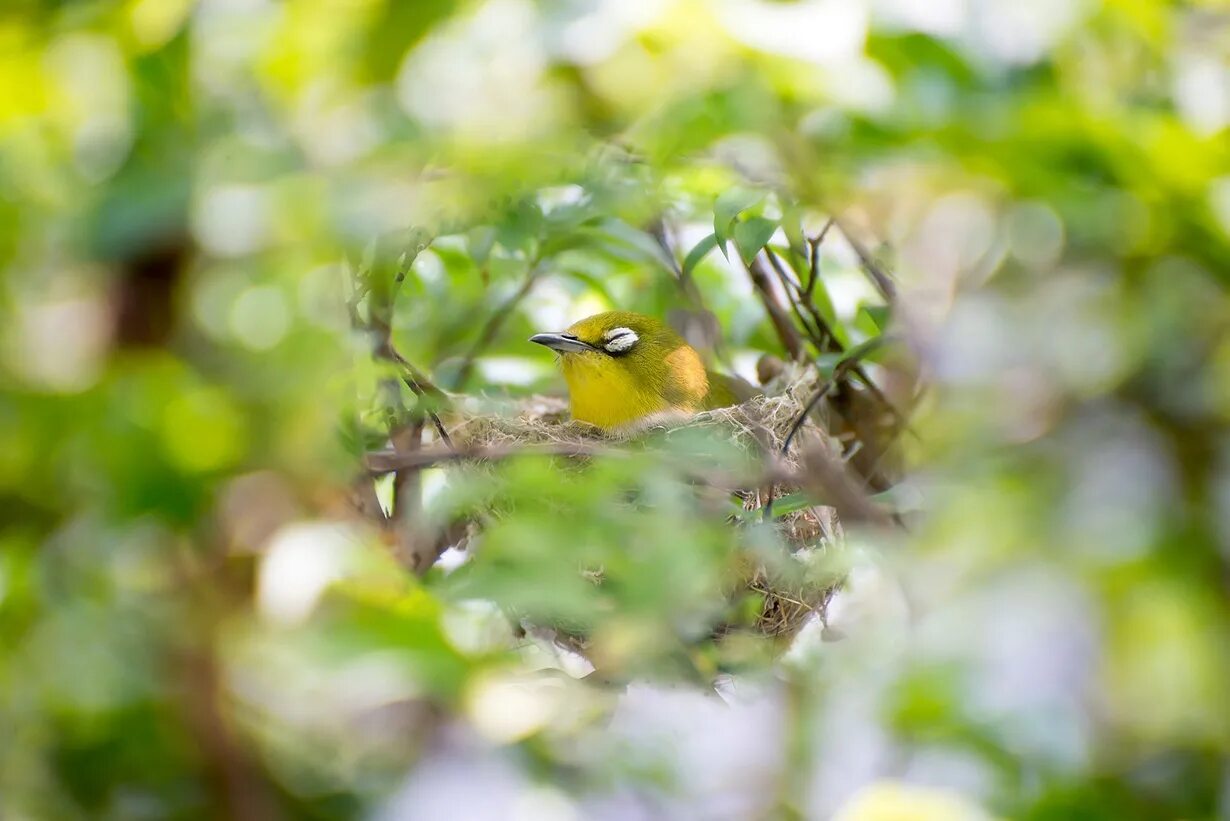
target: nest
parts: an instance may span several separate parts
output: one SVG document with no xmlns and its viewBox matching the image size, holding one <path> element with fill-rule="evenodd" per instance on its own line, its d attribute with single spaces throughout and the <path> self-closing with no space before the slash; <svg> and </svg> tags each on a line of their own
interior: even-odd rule
<svg viewBox="0 0 1230 821">
<path fill-rule="evenodd" d="M 823 618 L 824 608 L 839 582 L 823 559 L 842 544 L 842 529 L 833 508 L 814 504 L 775 516 L 775 527 L 790 549 L 790 566 L 770 567 L 754 558 L 746 563 L 740 584 L 747 590 L 762 601 L 756 627 L 764 635 L 789 639 L 814 614 Z M 681 430 L 704 429 L 739 447 L 751 456 L 789 472 L 799 467 L 798 454 L 803 448 L 821 446 L 836 454 L 839 446 L 810 416 L 793 435 L 791 449 L 783 448 L 817 388 L 815 371 L 787 371 L 764 388 L 764 393 L 736 406 L 703 412 L 677 424 L 652 428 L 624 439 L 664 432 L 668 437 Z M 468 400 L 449 421 L 449 432 L 455 443 L 469 449 L 498 451 L 529 446 L 576 447 L 578 451 L 618 442 L 595 428 L 571 421 L 565 398 L 535 396 L 520 401 L 497 403 Z M 743 500 L 746 522 L 769 504 L 791 496 L 799 489 L 781 481 L 745 488 L 736 491 Z"/>
</svg>

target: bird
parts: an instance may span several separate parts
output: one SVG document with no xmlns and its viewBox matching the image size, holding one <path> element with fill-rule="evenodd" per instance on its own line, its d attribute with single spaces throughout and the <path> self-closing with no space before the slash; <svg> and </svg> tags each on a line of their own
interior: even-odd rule
<svg viewBox="0 0 1230 821">
<path fill-rule="evenodd" d="M 555 350 L 568 388 L 573 420 L 591 425 L 610 435 L 629 435 L 649 427 L 686 420 L 699 411 L 734 405 L 740 400 L 733 379 L 707 370 L 699 354 L 665 323 L 648 315 L 626 311 L 608 311 L 581 319 L 562 332 L 537 333 L 528 340 Z"/>
</svg>

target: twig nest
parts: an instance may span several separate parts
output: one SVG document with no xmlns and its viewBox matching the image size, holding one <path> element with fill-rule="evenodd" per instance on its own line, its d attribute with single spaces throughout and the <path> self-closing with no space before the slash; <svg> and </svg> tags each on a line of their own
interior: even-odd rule
<svg viewBox="0 0 1230 821">
<path fill-rule="evenodd" d="M 757 625 L 763 635 L 791 637 L 813 613 L 823 617 L 823 609 L 840 581 L 828 554 L 842 543 L 842 531 L 834 508 L 818 505 L 798 504 L 797 488 L 778 482 L 741 489 L 747 521 L 756 520 L 770 501 L 794 501 L 787 511 L 780 508 L 773 515 L 776 531 L 791 550 L 785 566 L 768 567 L 756 561 L 744 570 L 743 587 L 759 596 L 762 603 Z M 822 446 L 835 455 L 840 452 L 836 442 L 812 419 L 805 420 L 787 451 L 783 446 L 818 387 L 814 369 L 802 373 L 788 364 L 766 388 L 766 392 L 735 406 L 703 412 L 674 425 L 650 428 L 630 439 L 660 435 L 673 439 L 688 431 L 700 431 L 733 444 L 757 461 L 772 468 L 798 469 L 800 449 Z M 534 396 L 521 400 L 496 404 L 458 404 L 456 414 L 447 420 L 450 434 L 457 446 L 476 451 L 501 451 L 522 446 L 578 446 L 578 450 L 604 444 L 618 444 L 597 428 L 571 420 L 565 398 Z"/>
</svg>

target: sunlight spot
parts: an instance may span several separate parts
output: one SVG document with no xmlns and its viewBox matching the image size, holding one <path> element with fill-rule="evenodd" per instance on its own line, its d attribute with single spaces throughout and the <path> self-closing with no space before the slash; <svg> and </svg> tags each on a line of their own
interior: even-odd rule
<svg viewBox="0 0 1230 821">
<path fill-rule="evenodd" d="M 257 596 L 258 611 L 267 619 L 287 625 L 299 624 L 307 618 L 328 586 L 343 577 L 357 546 L 356 534 L 351 527 L 329 522 L 299 522 L 284 527 L 273 536 L 260 565 Z"/>
<path fill-rule="evenodd" d="M 717 5 L 717 14 L 731 36 L 755 49 L 824 65 L 846 63 L 860 55 L 866 38 L 869 14 L 865 4 L 854 0 L 802 0 L 786 3 L 757 0 L 725 0 Z"/>
<path fill-rule="evenodd" d="M 521 678 L 488 676 L 477 681 L 470 690 L 467 701 L 471 720 L 478 732 L 491 741 L 499 743 L 512 743 L 527 737 L 543 727 L 555 716 L 562 691 L 561 683 L 544 678 Z"/>
<path fill-rule="evenodd" d="M 241 344 L 253 350 L 264 351 L 274 348 L 287 334 L 290 324 L 290 314 L 286 299 L 279 288 L 267 285 L 248 288 L 234 301 L 229 314 L 229 325 L 232 332 Z"/>
<path fill-rule="evenodd" d="M 548 371 L 544 369 L 541 362 L 522 357 L 508 356 L 489 356 L 478 359 L 476 365 L 483 378 L 488 382 L 495 384 L 526 386 L 531 384 L 547 375 Z"/>
<path fill-rule="evenodd" d="M 193 232 L 197 239 L 207 251 L 217 256 L 228 257 L 242 256 L 261 249 L 268 241 L 270 229 L 270 211 L 267 193 L 260 186 L 232 184 L 214 186 L 197 202 L 191 217 Z"/>
</svg>

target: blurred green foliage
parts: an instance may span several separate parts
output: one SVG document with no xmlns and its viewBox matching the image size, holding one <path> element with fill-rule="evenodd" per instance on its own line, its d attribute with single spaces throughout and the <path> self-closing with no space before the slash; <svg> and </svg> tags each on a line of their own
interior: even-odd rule
<svg viewBox="0 0 1230 821">
<path fill-rule="evenodd" d="M 608 818 L 875 817 L 903 806 L 916 818 L 1224 818 L 1228 810 L 1230 502 L 1230 21 L 1221 3 L 836 0 L 488 0 L 460 3 L 381 0 L 10 0 L 0 11 L 0 744 L 0 816 L 16 818 L 310 817 Z M 548 355 L 524 340 L 610 306 L 668 317 L 718 365 L 752 378 L 760 353 L 785 353 L 744 269 L 769 244 L 804 283 L 808 245 L 833 215 L 841 221 L 820 246 L 815 307 L 845 348 L 868 351 L 871 375 L 911 418 L 904 482 L 876 500 L 897 505 L 909 526 L 889 532 L 847 523 L 845 544 L 819 573 L 852 573 L 829 614 L 832 643 L 800 638 L 789 653 L 746 628 L 759 599 L 735 592 L 747 557 L 797 575 L 780 534 L 695 478 L 748 469 L 726 441 L 654 440 L 619 459 L 528 456 L 477 467 L 431 468 L 416 479 L 415 534 L 475 520 L 469 560 L 415 576 L 352 506 L 363 455 L 438 401 L 414 396 L 354 325 L 387 330 L 397 351 L 462 404 L 498 410 L 507 399 L 563 389 Z M 587 635 L 601 676 L 537 631 Z M 858 246 L 897 277 L 891 305 L 864 274 Z M 752 694 L 710 693 L 719 672 Z M 897 364 L 909 350 L 920 384 Z"/>
</svg>

